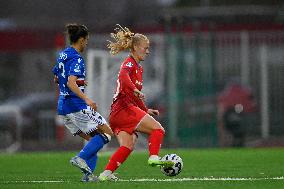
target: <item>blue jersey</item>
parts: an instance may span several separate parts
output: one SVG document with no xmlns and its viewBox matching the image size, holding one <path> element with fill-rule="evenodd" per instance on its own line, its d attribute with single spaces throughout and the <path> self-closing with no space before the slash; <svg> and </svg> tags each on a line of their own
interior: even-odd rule
<svg viewBox="0 0 284 189">
<path fill-rule="evenodd" d="M 68 88 L 67 84 L 68 78 L 69 76 L 73 75 L 78 77 L 78 81 L 84 81 L 80 83 L 84 83 L 85 75 L 85 67 L 84 60 L 78 52 L 72 47 L 69 47 L 59 53 L 59 55 L 57 59 L 57 62 L 52 71 L 58 78 L 60 92 L 58 102 L 58 106 L 57 110 L 59 115 L 65 115 L 70 113 L 77 112 L 87 107 L 85 101 L 80 98 Z M 84 84 L 80 84 L 82 85 L 78 85 L 82 92 L 84 92 Z"/>
</svg>

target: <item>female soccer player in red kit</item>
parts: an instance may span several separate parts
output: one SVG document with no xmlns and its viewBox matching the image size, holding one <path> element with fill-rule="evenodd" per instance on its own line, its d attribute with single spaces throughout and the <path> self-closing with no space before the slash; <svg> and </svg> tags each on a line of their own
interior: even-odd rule
<svg viewBox="0 0 284 189">
<path fill-rule="evenodd" d="M 162 161 L 158 155 L 163 139 L 165 132 L 164 127 L 151 116 L 159 115 L 159 111 L 157 110 L 147 108 L 144 103 L 144 94 L 141 92 L 143 83 L 142 74 L 143 76 L 143 68 L 140 63 L 145 60 L 146 57 L 149 53 L 149 39 L 144 35 L 136 33 L 137 34 L 132 33 L 128 28 L 123 28 L 118 24 L 119 28 L 115 29 L 116 33 L 112 33 L 111 35 L 115 42 L 109 41 L 108 48 L 110 48 L 110 53 L 114 55 L 124 50 L 130 50 L 129 56 L 125 59 L 120 68 L 117 81 L 117 87 L 114 95 L 109 119 L 110 125 L 116 136 L 120 145 L 120 146 L 111 157 L 104 171 L 99 175 L 99 180 L 103 181 L 112 180 L 117 180 L 118 178 L 111 174 L 125 161 L 132 151 L 136 142 L 138 136 L 136 132 L 144 133 L 149 135 L 148 141 L 149 143 L 149 155 L 148 164 L 151 166 L 171 166 L 174 164 L 170 161 Z"/>
</svg>

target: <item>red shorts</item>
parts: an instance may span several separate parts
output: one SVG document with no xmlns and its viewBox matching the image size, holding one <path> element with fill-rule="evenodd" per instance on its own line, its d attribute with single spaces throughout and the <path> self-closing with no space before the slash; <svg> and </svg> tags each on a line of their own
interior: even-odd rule
<svg viewBox="0 0 284 189">
<path fill-rule="evenodd" d="M 117 112 L 111 112 L 109 120 L 111 129 L 114 131 L 115 135 L 117 135 L 120 131 L 124 131 L 132 135 L 134 133 L 137 126 L 142 119 L 147 113 L 139 108 L 135 106 L 132 106 L 125 108 Z"/>
</svg>

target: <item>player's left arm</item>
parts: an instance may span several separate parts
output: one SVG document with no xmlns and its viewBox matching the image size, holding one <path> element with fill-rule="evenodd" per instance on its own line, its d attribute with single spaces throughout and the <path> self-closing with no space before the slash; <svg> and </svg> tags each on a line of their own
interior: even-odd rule
<svg viewBox="0 0 284 189">
<path fill-rule="evenodd" d="M 68 88 L 80 98 L 85 101 L 87 105 L 88 105 L 94 109 L 96 112 L 97 108 L 96 103 L 94 102 L 86 96 L 86 94 L 82 92 L 80 88 L 78 86 L 76 82 L 77 82 L 78 77 L 74 75 L 70 75 L 68 78 L 68 80 L 67 84 Z"/>
<path fill-rule="evenodd" d="M 121 87 L 124 89 L 128 90 L 135 91 L 136 88 L 133 82 L 131 81 L 130 76 L 131 68 L 127 67 L 123 67 L 120 71 L 118 78 L 121 84 Z"/>
</svg>

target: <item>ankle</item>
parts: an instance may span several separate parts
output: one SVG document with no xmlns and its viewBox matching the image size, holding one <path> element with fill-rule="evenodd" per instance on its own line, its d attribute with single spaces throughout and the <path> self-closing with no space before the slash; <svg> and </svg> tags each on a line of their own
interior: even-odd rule
<svg viewBox="0 0 284 189">
<path fill-rule="evenodd" d="M 159 159 L 159 156 L 157 155 L 150 155 L 149 159 Z"/>
<path fill-rule="evenodd" d="M 111 170 L 104 170 L 101 174 L 105 176 L 107 176 L 113 173 L 112 172 Z"/>
</svg>

